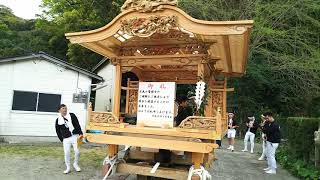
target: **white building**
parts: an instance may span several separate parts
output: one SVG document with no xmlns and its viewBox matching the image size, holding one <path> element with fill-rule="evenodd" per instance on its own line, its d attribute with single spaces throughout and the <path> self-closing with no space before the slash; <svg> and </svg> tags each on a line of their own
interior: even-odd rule
<svg viewBox="0 0 320 180">
<path fill-rule="evenodd" d="M 115 66 L 111 65 L 109 60 L 104 58 L 94 67 L 92 71 L 95 72 L 104 79 L 104 84 L 102 85 L 100 89 L 96 90 L 94 110 L 97 111 L 111 111 L 113 108 L 113 97 L 115 73 Z"/>
<path fill-rule="evenodd" d="M 33 140 L 37 139 L 46 141 L 53 140 L 57 141 L 55 129 L 55 121 L 57 117 L 57 106 L 62 103 L 67 105 L 70 112 L 76 113 L 83 131 L 85 125 L 87 114 L 86 108 L 90 95 L 92 78 L 102 82 L 103 78 L 89 71 L 88 71 L 67 63 L 64 61 L 48 55 L 44 53 L 40 53 L 34 55 L 4 59 L 0 59 L 0 136 L 13 141 L 22 138 L 27 139 L 29 138 Z M 76 95 L 82 94 L 82 99 L 77 99 Z"/>
</svg>

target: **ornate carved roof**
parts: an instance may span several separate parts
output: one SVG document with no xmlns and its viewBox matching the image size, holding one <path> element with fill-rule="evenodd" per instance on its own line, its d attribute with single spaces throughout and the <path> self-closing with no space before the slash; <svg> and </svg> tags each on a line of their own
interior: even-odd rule
<svg viewBox="0 0 320 180">
<path fill-rule="evenodd" d="M 136 67 L 142 71 L 150 71 L 150 65 L 154 71 L 159 70 L 166 65 L 170 65 L 174 67 L 187 66 L 197 67 L 198 63 L 207 63 L 210 70 L 232 76 L 237 76 L 245 73 L 247 60 L 249 38 L 253 22 L 252 20 L 232 21 L 205 21 L 192 18 L 183 11 L 175 6 L 178 2 L 174 0 L 127 0 L 122 8 L 123 12 L 116 17 L 112 22 L 98 29 L 84 32 L 68 33 L 65 36 L 71 41 L 111 59 L 114 64 L 120 64 L 125 68 Z"/>
<path fill-rule="evenodd" d="M 176 6 L 178 2 L 177 0 L 126 0 L 126 1 L 123 6 L 122 5 L 121 11 L 123 11 L 131 9 L 143 12 L 154 12 L 156 11 L 163 10 L 164 6 L 162 5 L 167 5 Z"/>
</svg>

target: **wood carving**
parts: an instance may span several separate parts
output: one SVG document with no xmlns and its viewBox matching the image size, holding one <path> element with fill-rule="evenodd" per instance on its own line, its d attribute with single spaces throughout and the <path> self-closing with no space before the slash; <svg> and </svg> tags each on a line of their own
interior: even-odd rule
<svg viewBox="0 0 320 180">
<path fill-rule="evenodd" d="M 192 43 L 194 44 L 187 43 L 189 44 L 179 45 L 172 45 L 152 46 L 143 46 L 143 45 L 139 47 L 124 47 L 118 50 L 118 54 L 121 56 L 135 56 L 135 55 L 139 56 L 144 55 L 144 56 L 151 55 L 164 55 L 185 54 L 207 54 L 207 51 L 210 46 L 210 45 L 202 43 Z M 210 62 L 208 57 L 204 57 L 202 61 L 206 62 Z"/>
<path fill-rule="evenodd" d="M 212 106 L 213 112 L 212 116 L 216 116 L 217 115 L 217 111 L 218 107 L 220 109 L 222 109 L 223 103 L 223 92 L 212 92 Z"/>
<path fill-rule="evenodd" d="M 130 35 L 131 36 L 145 37 L 149 37 L 156 33 L 164 34 L 169 33 L 170 29 L 172 29 L 177 26 L 176 25 L 176 17 L 174 16 L 151 16 L 147 18 L 135 18 L 121 21 L 121 26 L 120 30 L 126 34 Z"/>
<path fill-rule="evenodd" d="M 216 119 L 213 117 L 203 117 L 195 116 L 191 116 L 189 117 L 188 117 L 184 120 L 182 122 L 179 126 L 179 128 L 192 129 L 215 129 L 216 127 Z"/>
<path fill-rule="evenodd" d="M 138 94 L 138 90 L 130 90 L 129 93 L 129 112 L 127 113 L 132 114 L 136 114 L 137 112 L 137 108 Z"/>
<path fill-rule="evenodd" d="M 90 124 L 91 123 L 102 123 L 115 124 L 119 124 L 120 122 L 119 120 L 113 113 L 109 112 L 91 112 Z"/>
<path fill-rule="evenodd" d="M 136 10 L 142 12 L 154 12 L 156 11 L 163 10 L 163 5 L 167 5 L 176 6 L 178 2 L 177 0 L 127 0 L 123 5 L 121 8 L 121 11 L 123 11 L 131 9 Z"/>
</svg>

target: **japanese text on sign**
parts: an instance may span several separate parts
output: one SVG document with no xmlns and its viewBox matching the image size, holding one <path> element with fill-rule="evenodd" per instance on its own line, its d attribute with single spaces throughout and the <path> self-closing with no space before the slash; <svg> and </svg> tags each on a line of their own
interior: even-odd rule
<svg viewBox="0 0 320 180">
<path fill-rule="evenodd" d="M 175 91 L 175 87 L 176 87 L 174 82 L 139 82 L 138 103 L 138 124 L 143 124 L 146 126 L 152 126 L 161 127 L 165 126 L 169 127 L 173 127 L 174 115 L 174 107 Z"/>
</svg>

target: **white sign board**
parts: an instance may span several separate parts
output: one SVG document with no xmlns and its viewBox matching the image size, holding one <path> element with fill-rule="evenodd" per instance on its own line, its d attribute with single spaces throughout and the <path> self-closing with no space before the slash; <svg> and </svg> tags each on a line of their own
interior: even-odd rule
<svg viewBox="0 0 320 180">
<path fill-rule="evenodd" d="M 175 82 L 139 82 L 138 101 L 137 124 L 142 126 L 165 127 L 173 127 L 174 121 L 174 102 L 175 98 L 176 88 Z"/>
</svg>

